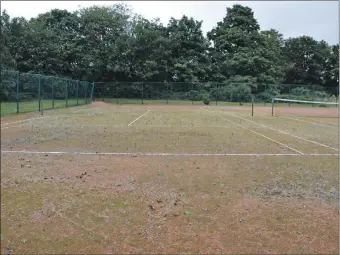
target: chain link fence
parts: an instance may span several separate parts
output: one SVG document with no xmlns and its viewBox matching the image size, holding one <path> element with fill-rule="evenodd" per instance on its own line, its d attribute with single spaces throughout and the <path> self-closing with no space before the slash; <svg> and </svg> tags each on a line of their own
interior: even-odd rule
<svg viewBox="0 0 340 255">
<path fill-rule="evenodd" d="M 36 74 L 23 73 L 12 71 L 1 71 L 1 87 L 0 91 L 1 101 L 1 116 L 16 113 L 40 111 L 52 109 L 83 105 L 91 103 L 94 83 L 90 83 L 86 81 L 81 81 L 57 77 L 40 75 Z"/>
<path fill-rule="evenodd" d="M 273 97 L 277 97 L 285 99 L 289 99 L 315 101 L 338 102 L 339 91 L 339 87 L 326 87 L 318 85 L 277 84 L 262 85 L 256 84 L 237 84 L 215 83 L 211 82 L 207 83 L 195 83 L 163 82 L 159 83 L 155 82 L 96 82 L 95 85 L 94 97 L 98 100 L 120 104 L 145 104 L 149 103 L 172 104 L 201 104 L 204 102 L 211 104 L 234 104 L 241 105 L 245 103 L 251 103 L 252 99 L 256 103 L 261 103 L 265 104 L 270 103 Z"/>
</svg>

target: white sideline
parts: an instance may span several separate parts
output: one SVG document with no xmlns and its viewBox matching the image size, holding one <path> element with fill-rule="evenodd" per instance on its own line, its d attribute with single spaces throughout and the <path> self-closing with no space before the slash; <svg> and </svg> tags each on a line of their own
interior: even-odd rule
<svg viewBox="0 0 340 255">
<path fill-rule="evenodd" d="M 279 142 L 264 135 L 252 130 L 245 127 L 226 118 L 222 116 L 216 115 L 219 117 L 244 129 L 256 134 L 265 138 L 273 142 L 285 147 L 298 153 L 302 155 L 304 155 L 305 154 L 289 146 Z"/>
<path fill-rule="evenodd" d="M 70 111 L 73 113 L 84 111 L 94 110 L 101 109 L 99 107 L 95 107 L 93 108 L 88 108 L 75 111 Z"/>
<path fill-rule="evenodd" d="M 338 154 L 330 154 L 332 153 L 324 154 L 284 154 L 276 153 L 278 154 L 264 153 L 225 153 L 149 153 L 137 152 L 133 153 L 125 152 L 127 153 L 119 152 L 77 152 L 55 151 L 24 151 L 26 150 L 20 151 L 9 151 L 5 150 L 0 152 L 3 154 L 39 154 L 54 155 L 52 154 L 61 155 L 63 154 L 68 155 L 102 155 L 125 156 L 189 156 L 187 157 L 194 156 L 246 156 L 246 157 L 250 156 L 254 156 L 258 157 L 263 156 L 338 156 Z"/>
<path fill-rule="evenodd" d="M 48 118 L 53 116 L 43 116 L 45 117 L 40 117 L 27 119 L 23 120 L 10 122 L 4 123 L 3 122 L 2 127 L 4 125 L 8 125 L 14 123 L 19 123 L 28 121 L 37 119 Z"/>
<path fill-rule="evenodd" d="M 151 111 L 152 110 L 148 110 L 148 111 L 137 118 L 127 125 L 129 126 L 135 122 L 139 119 L 146 115 L 147 113 Z"/>
<path fill-rule="evenodd" d="M 1 130 L 7 129 L 10 128 L 20 128 L 23 126 L 21 125 L 19 126 L 12 126 L 1 128 Z"/>
<path fill-rule="evenodd" d="M 19 126 L 9 126 L 8 128 L 8 125 L 15 123 L 30 122 L 28 121 L 39 119 L 45 118 L 58 117 L 69 117 L 72 115 L 62 114 L 55 114 L 57 115 L 52 115 L 41 117 L 27 119 L 18 121 L 8 122 L 1 125 L 1 126 L 5 125 L 5 127 L 1 127 L 1 131 L 2 130 L 9 128 L 22 127 L 21 125 Z M 71 112 L 74 113 L 76 112 Z"/>
<path fill-rule="evenodd" d="M 241 117 L 226 113 L 227 112 L 221 111 L 222 112 L 230 116 L 232 116 L 236 118 L 242 119 L 247 121 L 250 122 L 254 123 L 267 128 L 278 132 L 281 133 L 297 138 L 305 141 L 319 145 L 325 147 L 329 148 L 333 150 L 340 151 L 337 149 L 324 144 L 316 142 L 316 141 L 309 140 L 305 138 L 294 135 L 287 132 L 270 127 L 261 123 L 256 122 L 245 118 Z"/>
<path fill-rule="evenodd" d="M 309 123 L 320 126 L 332 128 L 338 128 L 335 126 L 330 126 L 318 123 L 313 122 L 300 119 L 297 119 L 285 116 L 280 116 L 280 117 L 289 119 L 303 122 Z"/>
</svg>

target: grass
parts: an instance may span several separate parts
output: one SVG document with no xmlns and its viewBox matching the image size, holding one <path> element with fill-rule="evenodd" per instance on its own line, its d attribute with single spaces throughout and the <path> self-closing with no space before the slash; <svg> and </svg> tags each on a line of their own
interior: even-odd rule
<svg viewBox="0 0 340 255">
<path fill-rule="evenodd" d="M 338 213 L 338 158 L 333 156 L 308 157 L 226 156 L 120 156 L 98 155 L 2 154 L 1 167 L 1 195 L 2 207 L 1 236 L 1 253 L 64 253 L 204 253 L 208 254 L 227 253 L 334 253 L 339 250 Z M 231 110 L 226 112 L 207 106 L 121 105 L 96 103 L 82 108 L 97 107 L 88 111 L 76 112 L 71 109 L 60 109 L 52 113 L 45 111 L 46 119 L 36 119 L 20 127 L 2 130 L 2 150 L 113 152 L 215 153 L 296 153 L 281 145 L 248 130 L 252 130 L 306 153 L 335 153 L 332 150 L 285 135 L 228 115 L 230 113 L 319 142 L 334 146 L 331 136 L 335 140 L 333 130 L 297 121 L 261 115 L 252 117 L 248 114 Z M 152 111 L 129 126 L 132 121 L 148 111 Z M 17 116 L 8 116 L 5 122 L 11 122 Z M 248 129 L 243 129 L 227 120 L 232 121 Z"/>
<path fill-rule="evenodd" d="M 19 102 L 19 113 L 32 112 L 37 112 L 39 109 L 39 102 L 40 101 L 37 100 L 33 101 L 27 101 Z M 1 102 L 1 116 L 3 116 L 17 113 L 17 103 L 15 102 Z M 53 101 L 51 100 L 43 100 L 41 103 L 41 107 L 45 110 L 52 109 L 53 105 Z M 66 100 L 54 100 L 54 108 L 66 108 Z M 75 99 L 69 99 L 68 102 L 68 106 L 73 106 L 77 105 L 77 100 Z M 79 99 L 78 102 L 79 105 L 85 104 L 85 99 Z"/>
<path fill-rule="evenodd" d="M 203 101 L 182 100 L 178 100 L 168 99 L 170 100 L 162 99 L 157 100 L 155 99 L 143 99 L 113 98 L 99 98 L 97 99 L 108 103 L 119 104 L 134 104 L 157 105 L 204 105 Z M 24 101 L 19 103 L 19 113 L 31 112 L 35 112 L 39 110 L 39 103 L 36 99 L 35 101 Z M 17 111 L 17 106 L 16 102 L 1 102 L 1 116 L 3 116 L 11 114 L 15 114 Z M 230 106 L 241 106 L 248 107 L 252 104 L 248 102 L 245 103 L 217 101 L 212 100 L 209 105 Z M 315 107 L 320 107 L 315 105 L 307 104 L 301 104 L 293 103 L 289 105 L 288 103 L 280 103 L 276 102 L 274 106 L 279 107 L 285 106 L 306 108 Z M 54 100 L 54 108 L 66 108 L 66 100 Z M 53 105 L 52 100 L 43 100 L 42 106 L 45 110 L 52 109 Z M 68 99 L 68 106 L 73 106 L 77 105 L 76 99 Z M 271 106 L 271 103 L 254 103 L 255 106 Z M 79 99 L 78 105 L 86 104 L 85 99 Z"/>
</svg>

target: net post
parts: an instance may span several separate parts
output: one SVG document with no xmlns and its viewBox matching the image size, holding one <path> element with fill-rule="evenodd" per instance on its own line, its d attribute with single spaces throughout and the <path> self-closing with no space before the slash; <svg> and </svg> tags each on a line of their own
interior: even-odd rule
<svg viewBox="0 0 340 255">
<path fill-rule="evenodd" d="M 38 111 L 41 111 L 41 76 L 42 75 L 38 74 Z"/>
<path fill-rule="evenodd" d="M 76 93 L 76 105 L 79 106 L 79 81 L 77 78 L 77 84 L 76 88 L 77 86 Z"/>
<path fill-rule="evenodd" d="M 274 98 L 272 98 L 272 117 L 274 113 Z"/>
<path fill-rule="evenodd" d="M 255 115 L 254 114 L 254 97 L 252 97 L 252 115 L 251 116 Z"/>
<path fill-rule="evenodd" d="M 55 80 L 53 78 L 52 83 L 52 109 L 54 109 L 54 84 Z"/>
<path fill-rule="evenodd" d="M 93 80 L 92 85 L 91 98 L 91 102 L 95 101 L 93 100 L 94 98 L 94 89 L 95 83 Z"/>
<path fill-rule="evenodd" d="M 16 101 L 17 115 L 19 112 L 19 83 L 20 77 L 20 73 L 18 70 L 16 80 Z"/>
<path fill-rule="evenodd" d="M 66 79 L 65 93 L 66 107 L 67 109 L 68 107 L 68 80 Z"/>
</svg>

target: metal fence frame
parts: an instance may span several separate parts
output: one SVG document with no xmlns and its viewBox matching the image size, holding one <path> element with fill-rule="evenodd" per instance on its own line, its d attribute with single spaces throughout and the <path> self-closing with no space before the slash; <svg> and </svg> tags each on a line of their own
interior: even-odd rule
<svg viewBox="0 0 340 255">
<path fill-rule="evenodd" d="M 6 107 L 6 103 L 16 103 L 16 110 L 3 113 L 3 108 L 1 111 L 1 115 L 35 111 L 40 111 L 59 108 L 65 108 L 87 104 L 92 102 L 94 88 L 95 84 L 90 82 L 58 77 L 54 76 L 49 76 L 38 74 L 23 73 L 16 71 L 1 70 L 1 108 Z M 28 103 L 30 104 L 30 108 L 26 109 L 23 109 Z"/>
</svg>

